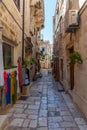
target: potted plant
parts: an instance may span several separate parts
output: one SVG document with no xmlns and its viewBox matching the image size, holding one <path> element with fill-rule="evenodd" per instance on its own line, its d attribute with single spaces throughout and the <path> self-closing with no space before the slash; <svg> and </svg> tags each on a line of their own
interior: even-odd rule
<svg viewBox="0 0 87 130">
<path fill-rule="evenodd" d="M 36 61 L 33 57 L 32 59 L 31 57 L 30 62 L 32 65 L 36 63 Z"/>
<path fill-rule="evenodd" d="M 27 68 L 29 67 L 31 63 L 30 60 L 28 60 L 24 59 L 24 67 Z"/>
<path fill-rule="evenodd" d="M 83 63 L 83 61 L 80 54 L 78 53 L 80 52 L 75 51 L 72 53 L 71 54 L 68 60 L 68 63 L 71 67 L 72 63 L 76 63 L 81 64 Z"/>
</svg>

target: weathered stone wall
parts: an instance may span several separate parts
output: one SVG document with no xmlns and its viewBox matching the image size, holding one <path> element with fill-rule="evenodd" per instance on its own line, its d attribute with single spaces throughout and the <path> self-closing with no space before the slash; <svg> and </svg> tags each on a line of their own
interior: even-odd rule
<svg viewBox="0 0 87 130">
<path fill-rule="evenodd" d="M 75 50 L 79 52 L 80 53 L 83 60 L 83 64 L 81 65 L 76 64 L 75 67 L 75 82 L 74 93 L 74 97 L 73 95 L 74 100 L 85 115 L 87 118 L 87 110 L 86 112 L 87 106 L 87 84 L 86 80 L 87 82 L 87 6 L 85 6 L 87 3 L 86 1 L 86 3 L 82 9 L 81 9 L 79 13 L 81 16 L 81 23 L 80 28 L 78 31 L 77 29 L 76 36 Z"/>
<path fill-rule="evenodd" d="M 22 24 L 22 21 L 20 13 L 15 4 L 13 0 L 3 0 L 4 5 L 5 3 L 6 8 L 4 7 L 2 3 L 0 3 L 0 25 L 4 26 L 3 27 L 3 31 L 2 32 L 3 36 L 4 36 L 11 41 L 12 41 L 11 44 L 12 42 L 12 46 L 14 46 L 14 55 L 15 53 L 14 58 L 14 64 L 17 64 L 17 60 L 18 56 L 21 56 L 21 34 L 22 34 L 21 30 L 17 24 L 13 19 L 12 17 L 7 10 L 8 9 L 11 13 L 20 26 L 21 28 Z M 16 45 L 18 46 L 15 46 Z"/>
<path fill-rule="evenodd" d="M 22 56 L 22 28 L 21 30 L 22 26 L 22 18 L 23 14 L 22 16 L 23 12 L 23 0 L 20 0 L 20 9 L 19 11 L 15 4 L 13 0 L 10 0 L 10 3 L 9 0 L 3 0 L 4 5 L 5 3 L 6 9 L 2 3 L 0 3 L 0 25 L 4 26 L 3 27 L 3 32 L 2 32 L 4 37 L 6 37 L 10 42 L 11 40 L 11 44 L 10 45 L 14 47 L 14 64 L 17 64 L 17 61 L 18 57 Z M 24 29 L 26 34 L 25 37 L 26 39 L 26 36 L 29 36 L 30 24 L 30 0 L 25 0 L 25 16 Z M 13 16 L 16 19 L 14 20 L 12 17 Z M 7 11 L 8 9 L 9 11 L 9 12 Z M 17 24 L 18 22 L 19 26 Z M 11 13 L 12 15 L 11 17 Z M 14 21 L 16 20 L 16 22 Z"/>
<path fill-rule="evenodd" d="M 80 109 L 84 114 L 87 118 L 87 110 L 86 112 L 87 106 L 87 101 L 86 103 L 87 97 L 87 82 L 86 84 L 87 76 L 87 41 L 86 43 L 87 39 L 87 5 L 86 7 L 87 3 L 87 1 L 81 9 L 80 9 L 79 13 L 81 18 L 81 22 L 80 29 L 77 29 L 75 34 L 74 32 L 71 37 L 70 34 L 71 33 L 63 33 L 62 42 L 60 42 L 60 43 L 62 47 L 60 51 L 61 51 L 60 53 L 60 57 L 62 56 L 64 64 L 63 69 L 63 82 L 60 78 L 60 80 L 62 83 L 65 89 L 65 90 L 69 90 L 71 86 L 70 81 L 70 67 L 66 66 L 68 65 L 68 59 L 70 55 L 70 51 L 69 49 L 73 47 L 74 51 L 78 51 L 80 53 L 83 60 L 83 64 L 81 65 L 80 65 L 76 63 L 74 69 L 74 81 L 73 98 L 74 102 L 77 104 Z M 75 9 L 75 4 L 73 4 L 73 9 Z"/>
<path fill-rule="evenodd" d="M 70 71 L 72 71 L 68 65 L 68 59 L 70 55 L 71 52 L 72 54 L 72 51 L 78 51 L 80 53 L 83 60 L 83 64 L 80 65 L 76 63 L 75 64 L 73 71 L 74 71 L 74 85 L 73 94 L 72 92 L 74 102 L 78 105 L 80 109 L 85 115 L 87 118 L 87 110 L 86 112 L 87 106 L 87 82 L 86 84 L 87 78 L 87 1 L 85 0 L 84 1 L 78 0 L 79 1 L 72 0 L 68 9 L 69 12 L 69 9 L 75 9 L 79 10 L 79 14 L 81 18 L 81 24 L 79 29 L 75 29 L 77 30 L 73 33 L 67 32 L 69 33 L 65 33 L 65 29 L 63 28 L 62 29 L 62 37 L 58 36 L 59 40 L 59 73 L 60 79 L 59 79 L 66 91 L 70 90 L 71 88 L 71 75 Z M 61 59 L 63 59 L 63 79 L 62 81 L 61 74 L 62 76 L 61 66 Z M 63 23 L 62 27 L 66 26 L 64 24 L 66 18 L 66 14 L 64 14 L 63 19 Z M 57 47 L 56 45 L 55 49 Z M 84 2 L 84 6 L 83 4 Z"/>
</svg>

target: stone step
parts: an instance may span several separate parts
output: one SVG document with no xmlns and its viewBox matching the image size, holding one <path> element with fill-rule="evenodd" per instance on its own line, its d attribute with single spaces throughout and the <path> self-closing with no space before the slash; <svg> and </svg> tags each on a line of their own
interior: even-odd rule
<svg viewBox="0 0 87 130">
<path fill-rule="evenodd" d="M 0 115 L 0 130 L 5 130 L 6 127 L 8 123 L 8 119 L 7 115 Z"/>
</svg>

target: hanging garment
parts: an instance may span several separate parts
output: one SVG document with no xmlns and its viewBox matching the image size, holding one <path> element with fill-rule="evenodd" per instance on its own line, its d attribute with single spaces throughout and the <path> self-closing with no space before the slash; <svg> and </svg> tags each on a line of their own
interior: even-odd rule
<svg viewBox="0 0 87 130">
<path fill-rule="evenodd" d="M 16 75 L 17 81 L 17 93 L 20 94 L 19 82 L 18 73 L 18 69 L 17 72 L 17 77 Z"/>
<path fill-rule="evenodd" d="M 26 69 L 25 82 L 25 86 L 28 86 L 30 83 L 29 70 L 30 69 Z"/>
<path fill-rule="evenodd" d="M 4 85 L 4 76 L 3 75 L 4 71 L 2 70 L 0 70 L 0 87 L 3 87 Z"/>
<path fill-rule="evenodd" d="M 18 60 L 18 72 L 19 84 L 20 89 L 22 86 L 22 62 L 20 57 Z"/>
<path fill-rule="evenodd" d="M 4 74 L 3 61 L 3 53 L 2 46 L 2 42 L 0 40 L 0 87 L 3 87 L 4 85 L 4 79 L 3 72 Z"/>
<path fill-rule="evenodd" d="M 14 82 L 14 76 L 15 76 L 14 72 L 12 72 L 10 73 L 11 77 L 11 101 L 13 105 L 14 103 L 14 92 L 15 94 L 14 85 L 15 80 Z"/>
<path fill-rule="evenodd" d="M 15 70 L 14 75 L 14 103 L 16 103 L 17 97 L 17 72 Z"/>
<path fill-rule="evenodd" d="M 9 73 L 8 75 L 7 82 L 8 86 L 8 90 L 6 96 L 6 102 L 7 106 L 9 104 L 11 104 L 11 78 Z"/>
<path fill-rule="evenodd" d="M 5 71 L 4 73 L 4 94 L 6 95 L 8 90 L 8 86 L 7 81 L 8 75 Z"/>
<path fill-rule="evenodd" d="M 26 69 L 24 68 L 22 68 L 22 79 L 23 87 L 25 85 L 25 81 L 26 73 Z"/>
<path fill-rule="evenodd" d="M 6 107 L 6 96 L 4 91 L 4 87 L 3 89 L 2 94 L 2 109 L 5 109 Z"/>
</svg>

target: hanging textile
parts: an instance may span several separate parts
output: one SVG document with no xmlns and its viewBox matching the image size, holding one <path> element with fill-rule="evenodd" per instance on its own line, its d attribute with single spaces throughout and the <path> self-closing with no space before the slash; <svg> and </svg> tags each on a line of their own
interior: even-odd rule
<svg viewBox="0 0 87 130">
<path fill-rule="evenodd" d="M 23 87 L 25 84 L 25 80 L 26 72 L 26 68 L 22 68 L 22 79 Z"/>
<path fill-rule="evenodd" d="M 26 69 L 25 82 L 25 86 L 28 86 L 30 83 L 30 78 L 29 73 L 29 69 Z"/>
<path fill-rule="evenodd" d="M 5 96 L 6 95 L 8 90 L 8 86 L 7 81 L 8 76 L 6 72 L 4 72 L 4 89 L 3 87 L 4 91 Z"/>
<path fill-rule="evenodd" d="M 16 72 L 11 72 L 11 92 L 12 104 L 15 104 L 17 99 L 17 72 L 15 71 Z"/>
<path fill-rule="evenodd" d="M 17 93 L 20 94 L 19 82 L 18 73 L 18 69 L 17 72 L 17 78 L 16 76 L 17 80 Z"/>
<path fill-rule="evenodd" d="M 0 40 L 0 87 L 3 87 L 4 85 L 4 79 L 3 75 L 4 71 L 3 64 L 3 53 L 2 46 L 2 42 Z"/>
<path fill-rule="evenodd" d="M 14 79 L 14 75 L 15 77 L 14 72 L 12 72 L 10 73 L 11 77 L 11 100 L 13 105 L 15 101 L 14 100 L 14 91 L 15 93 L 14 88 L 14 81 L 15 83 Z"/>
<path fill-rule="evenodd" d="M 22 86 L 22 62 L 20 57 L 18 60 L 18 72 L 19 84 L 20 89 Z"/>
<path fill-rule="evenodd" d="M 8 86 L 8 90 L 6 96 L 6 104 L 10 104 L 11 102 L 11 91 L 10 93 L 11 89 L 11 82 L 10 84 L 11 81 L 10 74 L 8 74 L 7 82 Z"/>
<path fill-rule="evenodd" d="M 16 103 L 17 97 L 17 72 L 15 70 L 14 75 L 14 103 Z"/>
<path fill-rule="evenodd" d="M 5 109 L 6 107 L 6 96 L 4 92 L 4 88 L 2 91 L 2 109 Z"/>
<path fill-rule="evenodd" d="M 3 110 L 6 106 L 6 95 L 8 91 L 8 87 L 7 80 L 8 76 L 6 72 L 5 71 L 3 76 L 4 78 L 4 86 L 2 92 L 2 108 Z"/>
</svg>

